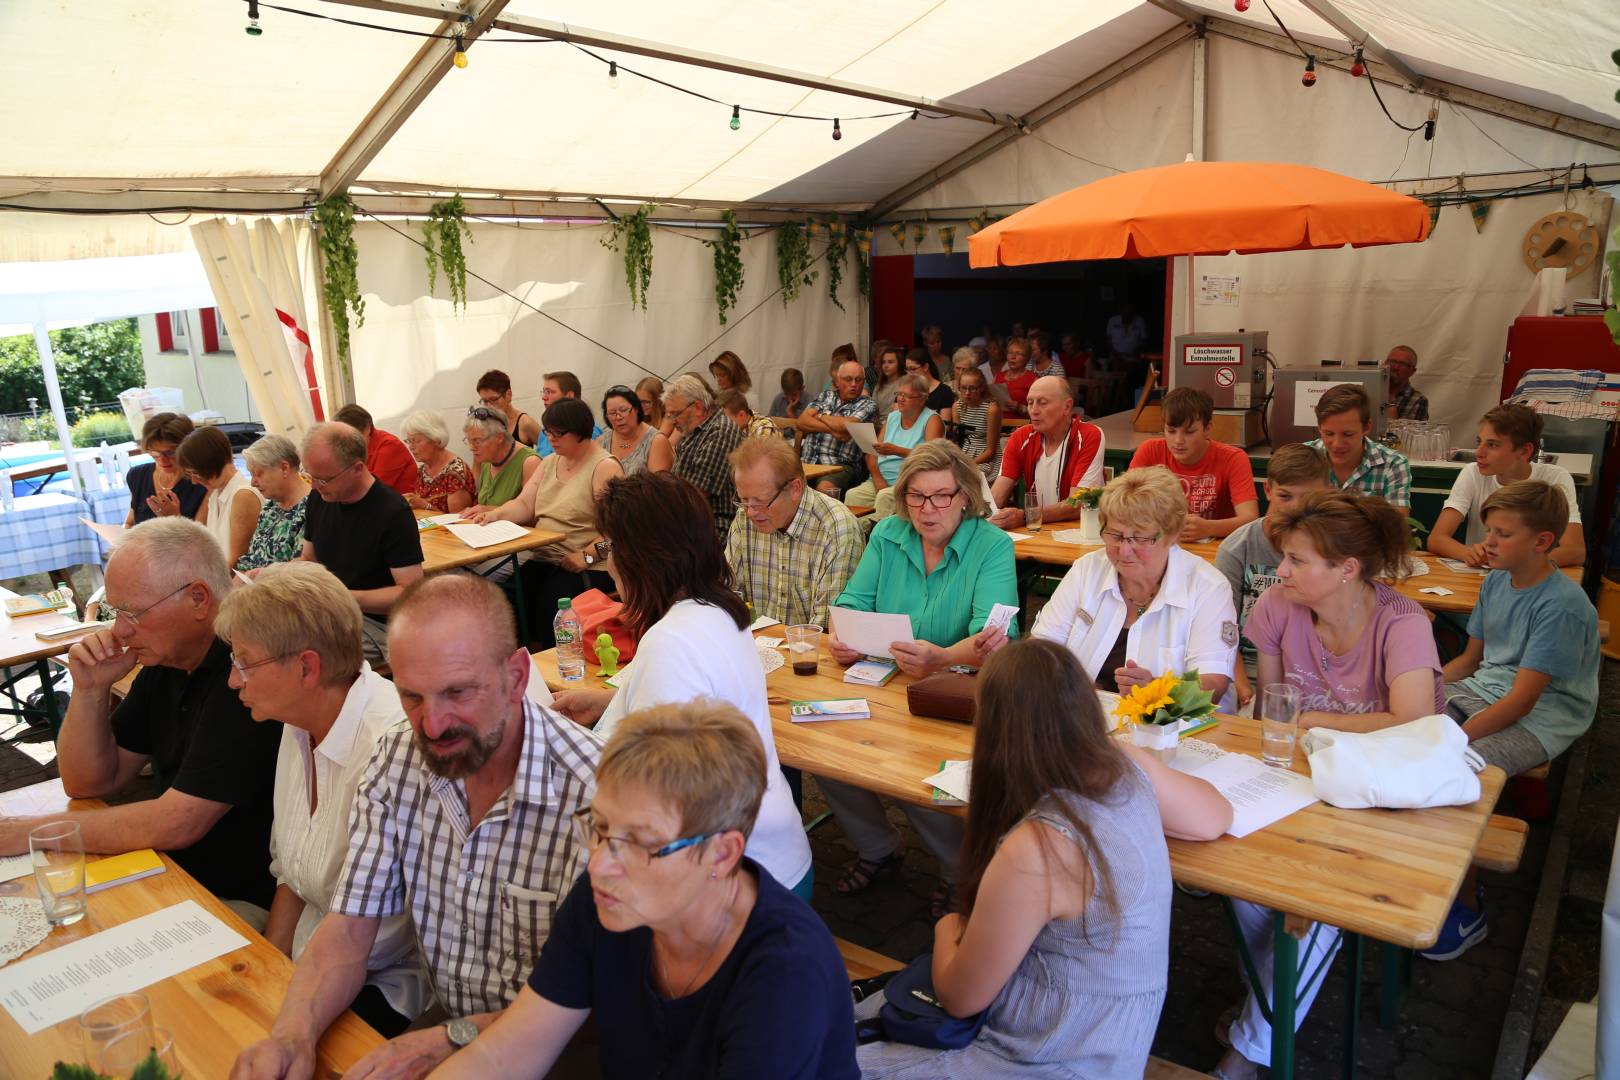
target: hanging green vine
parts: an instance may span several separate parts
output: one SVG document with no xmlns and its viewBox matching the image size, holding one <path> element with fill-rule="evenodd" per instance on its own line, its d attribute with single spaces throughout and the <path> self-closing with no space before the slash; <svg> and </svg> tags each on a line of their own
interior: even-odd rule
<svg viewBox="0 0 1620 1080">
<path fill-rule="evenodd" d="M 336 350 L 346 367 L 349 359 L 350 315 L 352 310 L 356 325 L 364 325 L 364 306 L 357 280 L 358 254 L 353 238 L 354 206 L 346 195 L 334 195 L 315 205 L 313 217 L 324 265 L 323 296 L 328 314 L 333 324 Z"/>
<path fill-rule="evenodd" d="M 653 248 L 649 218 L 652 207 L 644 204 L 634 214 L 624 215 L 614 222 L 608 234 L 601 241 L 603 246 L 623 253 L 626 279 L 630 291 L 632 307 L 647 308 L 647 294 L 652 274 L 652 260 Z"/>
<path fill-rule="evenodd" d="M 827 281 L 828 296 L 832 303 L 841 311 L 845 308 L 838 295 L 845 271 L 845 266 L 849 245 L 849 236 L 847 227 L 836 223 L 830 227 L 826 258 L 828 272 Z"/>
<path fill-rule="evenodd" d="M 429 279 L 429 294 L 434 291 L 438 270 L 443 268 L 451 296 L 453 307 L 464 309 L 466 304 L 466 266 L 462 246 L 462 238 L 472 241 L 472 235 L 464 220 L 466 209 L 461 195 L 457 193 L 454 197 L 434 204 L 424 225 L 424 250 Z"/>
<path fill-rule="evenodd" d="M 719 321 L 724 326 L 727 322 L 727 312 L 735 307 L 744 278 L 744 271 L 740 253 L 742 235 L 733 212 L 728 210 L 724 215 L 724 226 L 716 240 L 704 242 L 712 249 L 715 277 L 715 292 Z"/>
<path fill-rule="evenodd" d="M 804 227 L 798 223 L 788 222 L 778 226 L 777 261 L 778 273 L 784 307 L 797 299 L 803 286 L 814 284 L 819 273 L 811 269 L 812 257 Z"/>
<path fill-rule="evenodd" d="M 869 301 L 871 296 L 871 285 L 870 264 L 867 257 L 861 255 L 858 250 L 855 257 L 856 273 L 856 283 L 858 292 L 862 299 Z"/>
</svg>

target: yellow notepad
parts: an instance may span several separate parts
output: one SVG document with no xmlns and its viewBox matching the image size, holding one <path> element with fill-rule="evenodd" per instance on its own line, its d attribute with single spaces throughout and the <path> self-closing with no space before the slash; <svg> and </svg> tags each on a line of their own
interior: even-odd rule
<svg viewBox="0 0 1620 1080">
<path fill-rule="evenodd" d="M 166 868 L 154 849 L 144 849 L 90 862 L 85 866 L 86 892 L 92 892 L 164 872 Z"/>
</svg>

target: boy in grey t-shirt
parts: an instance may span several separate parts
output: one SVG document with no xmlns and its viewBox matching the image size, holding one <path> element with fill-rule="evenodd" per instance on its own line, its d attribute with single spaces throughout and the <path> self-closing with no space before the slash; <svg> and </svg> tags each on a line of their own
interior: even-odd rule
<svg viewBox="0 0 1620 1080">
<path fill-rule="evenodd" d="M 1275 451 L 1268 462 L 1265 489 L 1268 506 L 1266 517 L 1241 525 L 1221 542 L 1215 565 L 1227 578 L 1231 586 L 1240 627 L 1246 624 L 1253 605 L 1261 593 L 1277 582 L 1276 568 L 1282 557 L 1265 535 L 1266 522 L 1274 515 L 1292 507 L 1307 493 L 1333 487 L 1328 461 L 1322 453 L 1304 444 L 1285 445 Z M 1236 664 L 1234 689 L 1239 707 L 1246 706 L 1255 695 L 1243 663 Z M 1253 656 L 1253 646 L 1246 639 L 1241 643 L 1244 656 Z"/>
</svg>

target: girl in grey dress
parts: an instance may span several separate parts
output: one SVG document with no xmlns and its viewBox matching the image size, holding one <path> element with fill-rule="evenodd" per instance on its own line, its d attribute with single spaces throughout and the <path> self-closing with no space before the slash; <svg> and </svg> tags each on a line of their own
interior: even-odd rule
<svg viewBox="0 0 1620 1080">
<path fill-rule="evenodd" d="M 1070 651 L 1056 643 L 1029 638 L 1001 648 L 980 671 L 973 766 L 973 796 L 959 862 L 962 915 L 948 915 L 936 926 L 933 965 L 935 995 L 954 1016 L 986 1010 L 985 1024 L 972 1045 L 948 1052 L 882 1041 L 857 1048 L 864 1078 L 980 1080 L 989 1077 L 1113 1078 L 1143 1075 L 1166 990 L 1171 881 L 1165 834 L 1212 840 L 1230 825 L 1231 808 L 1213 787 L 1110 738 L 1090 679 Z M 856 1006 L 857 1020 L 879 1012 L 881 994 Z"/>
</svg>

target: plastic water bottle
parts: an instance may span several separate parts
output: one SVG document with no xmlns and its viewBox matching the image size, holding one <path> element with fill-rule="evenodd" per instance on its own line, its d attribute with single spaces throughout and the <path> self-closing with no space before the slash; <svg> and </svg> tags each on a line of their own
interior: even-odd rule
<svg viewBox="0 0 1620 1080">
<path fill-rule="evenodd" d="M 56 583 L 56 590 L 61 596 L 59 610 L 73 618 L 78 619 L 78 613 L 72 589 L 66 581 Z"/>
<path fill-rule="evenodd" d="M 568 681 L 583 680 L 585 669 L 581 622 L 571 607 L 571 599 L 562 597 L 557 603 L 558 610 L 554 620 L 554 632 L 558 670 L 561 678 Z"/>
</svg>

